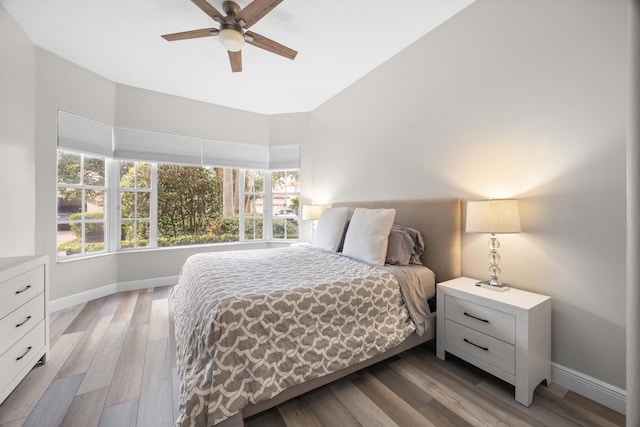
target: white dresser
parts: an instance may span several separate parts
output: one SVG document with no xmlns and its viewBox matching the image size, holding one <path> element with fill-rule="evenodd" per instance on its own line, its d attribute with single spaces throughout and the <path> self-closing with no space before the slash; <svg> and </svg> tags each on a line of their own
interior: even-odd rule
<svg viewBox="0 0 640 427">
<path fill-rule="evenodd" d="M 499 292 L 475 286 L 478 280 L 463 277 L 437 284 L 437 326 L 436 353 L 438 358 L 444 360 L 446 351 L 470 363 L 515 386 L 515 400 L 528 407 L 532 402 L 534 390 L 545 379 L 548 386 L 551 382 L 550 350 L 551 346 L 551 299 L 547 296 L 512 288 L 503 292 Z"/>
<path fill-rule="evenodd" d="M 0 403 L 2 403 L 18 384 L 41 359 L 46 362 L 48 358 L 49 348 L 48 301 L 48 256 L 34 257 L 0 258 Z"/>
</svg>

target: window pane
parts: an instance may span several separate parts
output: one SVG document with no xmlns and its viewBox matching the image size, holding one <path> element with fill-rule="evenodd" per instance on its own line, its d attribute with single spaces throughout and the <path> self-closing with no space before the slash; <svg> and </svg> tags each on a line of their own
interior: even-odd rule
<svg viewBox="0 0 640 427">
<path fill-rule="evenodd" d="M 297 218 L 285 217 L 274 217 L 272 224 L 273 224 L 273 238 L 284 238 L 289 239 L 298 237 L 298 222 Z"/>
<path fill-rule="evenodd" d="M 299 171 L 294 170 L 292 171 L 279 171 L 272 174 L 273 189 L 272 196 L 272 206 L 274 214 L 272 234 L 274 238 L 294 239 L 299 237 L 298 232 L 300 208 L 299 191 Z"/>
<path fill-rule="evenodd" d="M 298 219 L 299 205 L 299 197 L 291 195 L 273 194 L 273 211 L 275 216 L 284 217 L 297 220 Z"/>
<path fill-rule="evenodd" d="M 286 185 L 286 172 L 277 171 L 273 171 L 275 172 L 272 172 L 272 191 L 275 192 L 284 192 Z"/>
<path fill-rule="evenodd" d="M 104 234 L 105 227 L 103 222 L 86 222 L 85 225 L 85 252 L 98 252 L 104 250 L 105 246 Z"/>
<path fill-rule="evenodd" d="M 237 212 L 239 189 L 235 178 L 238 174 L 238 169 L 227 169 L 162 164 L 158 166 L 158 246 L 190 245 L 238 240 L 238 221 Z"/>
<path fill-rule="evenodd" d="M 286 184 L 286 192 L 289 193 L 299 193 L 300 189 L 299 178 L 299 171 L 288 171 L 287 173 Z"/>
<path fill-rule="evenodd" d="M 105 186 L 105 159 L 103 158 L 90 157 L 85 155 L 84 162 L 84 185 Z"/>
<path fill-rule="evenodd" d="M 263 225 L 262 218 L 245 218 L 245 237 L 244 235 L 245 240 L 259 240 L 263 239 Z"/>
<path fill-rule="evenodd" d="M 136 241 L 137 247 L 149 247 L 149 239 L 150 221 L 138 221 L 137 224 Z"/>
<path fill-rule="evenodd" d="M 80 184 L 81 159 L 81 155 L 79 154 L 58 150 L 58 183 L 71 184 Z"/>
<path fill-rule="evenodd" d="M 278 171 L 276 172 L 272 172 L 272 188 L 273 192 L 284 193 L 299 193 L 299 171 Z"/>
<path fill-rule="evenodd" d="M 70 216 L 73 214 L 78 214 L 74 219 L 78 220 L 81 219 L 82 205 L 82 191 L 83 190 L 63 187 L 59 187 L 58 190 L 58 221 L 67 221 L 71 219 Z"/>
<path fill-rule="evenodd" d="M 120 161 L 119 167 L 120 171 L 120 188 L 135 188 L 135 162 Z"/>
<path fill-rule="evenodd" d="M 258 193 L 264 192 L 264 172 L 251 170 L 245 170 L 245 192 L 249 193 L 250 192 L 260 192 Z"/>
<path fill-rule="evenodd" d="M 256 216 L 257 214 L 256 208 L 255 197 L 254 195 L 248 195 L 246 196 L 245 197 L 245 215 L 248 217 Z"/>
<path fill-rule="evenodd" d="M 144 163 L 138 162 L 136 165 L 136 188 L 151 188 L 151 163 Z"/>
<path fill-rule="evenodd" d="M 136 212 L 137 218 L 141 219 L 145 219 L 150 217 L 150 192 L 138 192 L 137 195 L 137 203 L 136 201 L 137 207 Z"/>
<path fill-rule="evenodd" d="M 134 232 L 134 223 L 129 221 L 123 221 L 121 224 L 121 230 L 120 243 L 122 248 L 131 248 L 135 247 Z"/>
<path fill-rule="evenodd" d="M 104 219 L 104 210 L 105 190 L 87 190 L 86 193 L 85 219 Z"/>
<path fill-rule="evenodd" d="M 121 192 L 121 218 L 135 218 L 135 192 Z"/>
<path fill-rule="evenodd" d="M 82 217 L 82 199 L 81 201 L 82 191 L 78 189 L 62 188 L 58 188 L 58 195 L 57 230 L 57 248 L 58 256 L 68 256 L 82 253 L 82 226 L 79 221 Z"/>
</svg>

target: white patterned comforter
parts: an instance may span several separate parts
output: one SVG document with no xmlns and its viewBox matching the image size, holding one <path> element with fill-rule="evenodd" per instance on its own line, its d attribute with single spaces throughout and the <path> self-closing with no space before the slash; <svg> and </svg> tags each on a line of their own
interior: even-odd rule
<svg viewBox="0 0 640 427">
<path fill-rule="evenodd" d="M 338 370 L 370 358 L 400 344 L 415 328 L 403 304 L 397 280 L 392 273 L 334 254 L 303 246 L 290 248 L 195 254 L 187 260 L 171 295 L 174 311 L 179 376 L 181 380 L 179 426 L 209 426 L 217 424 L 241 411 L 249 402 L 256 403 L 273 397 L 288 387 Z"/>
</svg>

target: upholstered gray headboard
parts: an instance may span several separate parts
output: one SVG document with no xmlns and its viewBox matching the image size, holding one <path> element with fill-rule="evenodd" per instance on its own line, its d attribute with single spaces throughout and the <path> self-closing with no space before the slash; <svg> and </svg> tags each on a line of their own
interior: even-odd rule
<svg viewBox="0 0 640 427">
<path fill-rule="evenodd" d="M 395 223 L 414 228 L 421 232 L 425 243 L 425 251 L 421 258 L 423 263 L 436 273 L 436 281 L 440 282 L 461 276 L 461 211 L 459 199 L 424 199 L 416 200 L 377 201 L 361 202 L 339 202 L 331 204 L 336 207 L 392 208 L 396 209 Z"/>
</svg>

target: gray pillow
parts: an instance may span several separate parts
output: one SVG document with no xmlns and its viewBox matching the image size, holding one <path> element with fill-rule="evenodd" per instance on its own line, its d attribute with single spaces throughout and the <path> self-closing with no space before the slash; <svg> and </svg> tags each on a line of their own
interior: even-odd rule
<svg viewBox="0 0 640 427">
<path fill-rule="evenodd" d="M 386 258 L 385 263 L 387 264 L 404 266 L 414 264 L 422 264 L 420 257 L 424 250 L 424 242 L 420 232 L 412 228 L 394 224 L 391 229 L 389 234 Z"/>
</svg>

